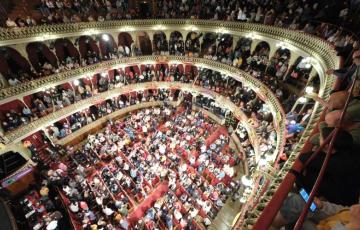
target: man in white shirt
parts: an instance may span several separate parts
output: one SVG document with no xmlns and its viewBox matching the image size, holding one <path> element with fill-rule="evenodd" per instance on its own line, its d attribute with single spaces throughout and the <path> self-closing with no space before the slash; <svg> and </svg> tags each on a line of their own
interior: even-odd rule
<svg viewBox="0 0 360 230">
<path fill-rule="evenodd" d="M 70 204 L 69 208 L 73 213 L 77 213 L 79 210 L 78 204 L 76 201 L 74 204 L 74 202 Z"/>
<path fill-rule="evenodd" d="M 14 28 L 19 26 L 14 22 L 16 21 L 14 21 L 9 18 L 6 20 L 6 24 L 8 28 Z"/>
<path fill-rule="evenodd" d="M 102 210 L 105 215 L 107 216 L 111 216 L 114 212 L 113 210 L 106 206 L 104 206 L 106 207 Z"/>
<path fill-rule="evenodd" d="M 21 82 L 16 78 L 12 76 L 8 81 L 10 86 L 14 86 L 20 84 Z"/>
</svg>

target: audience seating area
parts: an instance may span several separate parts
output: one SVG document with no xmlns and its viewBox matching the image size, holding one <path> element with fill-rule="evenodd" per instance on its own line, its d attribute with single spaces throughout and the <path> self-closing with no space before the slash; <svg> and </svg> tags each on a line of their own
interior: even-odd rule
<svg viewBox="0 0 360 230">
<path fill-rule="evenodd" d="M 353 177 L 360 171 L 360 157 L 356 154 L 359 143 L 359 69 L 360 61 L 358 17 L 360 6 L 356 1 L 298 1 L 294 0 L 242 1 L 165 0 L 155 1 L 108 0 L 18 0 L 0 3 L 1 23 L 0 34 L 5 44 L 0 43 L 0 85 L 2 101 L 0 105 L 1 180 L 0 197 L 10 222 L 15 222 L 19 229 L 49 230 L 186 229 L 192 230 L 215 229 L 333 229 L 360 229 L 360 182 Z M 53 28 L 54 35 L 63 29 L 61 24 L 92 25 L 96 28 L 107 23 L 118 26 L 116 20 L 136 20 L 141 24 L 143 19 L 175 20 L 184 18 L 189 28 L 174 28 L 162 30 L 161 22 L 150 31 L 138 31 L 132 27 L 106 31 L 88 31 L 76 37 L 67 36 L 54 38 L 43 36 L 24 43 L 39 28 Z M 285 32 L 309 36 L 331 51 L 328 56 L 314 52 L 305 44 L 278 39 L 275 35 L 280 27 Z M 246 23 L 263 24 L 257 34 L 227 31 L 225 21 Z M 240 80 L 243 76 L 220 71 L 220 65 L 232 66 L 262 83 L 257 89 Z M 206 26 L 206 20 L 219 22 L 219 28 L 204 31 L 191 25 Z M 196 60 L 215 61 L 219 69 L 205 67 Z M 58 83 L 46 88 L 34 88 L 39 81 L 48 84 L 52 79 Z M 157 61 L 149 63 L 135 61 L 157 54 Z M 186 61 L 169 63 L 168 57 L 186 56 Z M 165 87 L 166 83 L 180 83 L 189 89 Z M 6 143 L 6 138 L 14 135 L 20 143 Z M 55 118 L 56 113 L 67 109 L 66 116 Z M 272 103 L 280 103 L 284 107 L 273 111 Z M 307 215 L 312 200 L 317 209 Z M 19 41 L 19 46 L 8 41 L 11 36 Z M 323 85 L 332 82 L 335 78 L 332 91 Z M 127 87 L 131 89 L 125 93 L 112 93 Z M 32 134 L 24 138 L 19 138 L 21 131 Z M 46 122 L 40 130 L 32 124 Z M 341 65 L 327 69 L 333 61 Z M 127 61 L 118 65 L 113 65 L 118 59 Z M 275 96 L 271 101 L 262 93 Z M 79 75 L 85 69 L 92 74 Z M 329 60 L 338 56 L 340 61 Z M 229 105 L 240 110 L 236 113 Z M 312 49 L 318 50 L 314 42 Z M 309 201 L 303 196 L 309 194 Z"/>
<path fill-rule="evenodd" d="M 71 221 L 80 229 L 93 229 L 95 224 L 98 228 L 105 227 L 112 230 L 119 223 L 122 229 L 150 229 L 157 228 L 164 229 L 179 228 L 201 229 L 211 224 L 218 212 L 239 185 L 233 178 L 240 175 L 234 168 L 240 163 L 240 156 L 236 149 L 233 149 L 227 129 L 216 124 L 200 112 L 192 112 L 190 107 L 172 107 L 165 101 L 164 106 L 146 109 L 134 112 L 123 119 L 114 121 L 109 121 L 104 131 L 88 137 L 83 146 L 77 149 L 71 146 L 67 147 L 65 156 L 58 155 L 57 160 L 50 164 L 50 168 L 44 165 L 44 175 L 52 186 L 59 187 L 61 196 L 68 209 Z"/>
</svg>

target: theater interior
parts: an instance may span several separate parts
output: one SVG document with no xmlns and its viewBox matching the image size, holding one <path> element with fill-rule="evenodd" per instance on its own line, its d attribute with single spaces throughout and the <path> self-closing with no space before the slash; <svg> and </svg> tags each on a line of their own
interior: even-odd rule
<svg viewBox="0 0 360 230">
<path fill-rule="evenodd" d="M 360 230 L 360 153 L 360 39 L 360 2 L 356 0 L 342 1 L 328 0 L 97 0 L 1 0 L 0 8 L 0 230 L 230 230 L 251 229 Z"/>
</svg>

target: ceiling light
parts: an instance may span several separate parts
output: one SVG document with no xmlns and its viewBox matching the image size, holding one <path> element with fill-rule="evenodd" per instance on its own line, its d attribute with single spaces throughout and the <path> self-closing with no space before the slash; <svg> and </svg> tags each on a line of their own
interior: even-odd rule
<svg viewBox="0 0 360 230">
<path fill-rule="evenodd" d="M 103 40 L 106 41 L 106 42 L 110 40 L 110 38 L 108 34 L 103 34 L 102 37 Z"/>
<path fill-rule="evenodd" d="M 300 103 L 306 103 L 307 102 L 307 98 L 303 97 L 300 97 L 299 100 Z"/>
<path fill-rule="evenodd" d="M 305 92 L 308 94 L 310 94 L 314 92 L 314 87 L 312 86 L 308 86 L 305 88 Z"/>
<path fill-rule="evenodd" d="M 80 83 L 78 79 L 77 79 L 73 81 L 73 84 L 76 86 L 78 86 Z"/>
</svg>

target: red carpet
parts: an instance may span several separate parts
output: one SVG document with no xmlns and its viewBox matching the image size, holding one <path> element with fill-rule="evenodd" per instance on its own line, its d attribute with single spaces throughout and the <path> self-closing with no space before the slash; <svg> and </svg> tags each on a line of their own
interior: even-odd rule
<svg viewBox="0 0 360 230">
<path fill-rule="evenodd" d="M 227 129 L 221 126 L 219 127 L 207 138 L 205 142 L 207 147 L 213 143 L 220 135 L 224 135 L 227 136 L 228 134 Z"/>
</svg>

